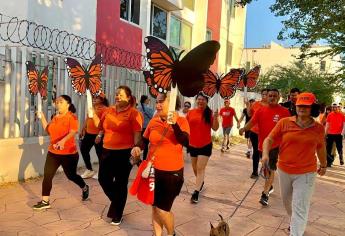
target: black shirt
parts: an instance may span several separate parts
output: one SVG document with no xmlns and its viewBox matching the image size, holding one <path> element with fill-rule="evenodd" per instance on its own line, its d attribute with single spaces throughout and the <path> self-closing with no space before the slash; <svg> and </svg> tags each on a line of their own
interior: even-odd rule
<svg viewBox="0 0 345 236">
<path fill-rule="evenodd" d="M 247 109 L 248 108 L 244 108 L 243 111 L 244 116 L 245 114 L 245 124 L 247 124 L 251 118 L 248 114 Z"/>
<path fill-rule="evenodd" d="M 295 116 L 297 114 L 296 111 L 296 105 L 290 101 L 286 101 L 288 102 L 280 103 L 280 105 L 281 105 L 289 110 L 291 116 Z"/>
</svg>

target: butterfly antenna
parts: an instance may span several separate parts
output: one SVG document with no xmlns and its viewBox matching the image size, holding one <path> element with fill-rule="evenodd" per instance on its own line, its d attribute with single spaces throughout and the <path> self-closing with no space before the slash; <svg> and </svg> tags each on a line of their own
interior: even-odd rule
<svg viewBox="0 0 345 236">
<path fill-rule="evenodd" d="M 176 58 L 174 59 L 178 59 L 177 55 L 174 49 L 174 48 L 171 47 L 170 50 L 173 54 L 173 56 Z"/>
<path fill-rule="evenodd" d="M 186 50 L 182 50 L 179 54 L 177 58 L 179 60 L 181 56 L 185 51 Z"/>
</svg>

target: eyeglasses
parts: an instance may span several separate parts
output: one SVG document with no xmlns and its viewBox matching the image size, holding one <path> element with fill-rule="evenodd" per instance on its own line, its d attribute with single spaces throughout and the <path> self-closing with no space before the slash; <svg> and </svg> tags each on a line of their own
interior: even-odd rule
<svg viewBox="0 0 345 236">
<path fill-rule="evenodd" d="M 186 105 L 185 104 L 184 108 L 190 108 L 190 106 Z"/>
</svg>

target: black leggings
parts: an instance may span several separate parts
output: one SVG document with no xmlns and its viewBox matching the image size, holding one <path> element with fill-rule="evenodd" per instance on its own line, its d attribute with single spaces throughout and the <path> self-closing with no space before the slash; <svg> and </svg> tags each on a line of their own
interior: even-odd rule
<svg viewBox="0 0 345 236">
<path fill-rule="evenodd" d="M 253 174 L 258 174 L 258 169 L 260 157 L 258 147 L 258 134 L 254 133 L 255 132 L 250 132 L 250 139 L 252 144 L 253 150 L 252 160 L 253 162 Z"/>
<path fill-rule="evenodd" d="M 148 139 L 144 138 L 143 141 L 144 145 L 143 156 L 143 160 L 146 160 L 148 152 L 148 147 L 149 143 Z M 146 128 L 144 128 L 142 132 L 142 138 L 145 131 Z"/>
<path fill-rule="evenodd" d="M 102 153 L 102 158 L 100 162 L 99 173 L 98 179 L 101 186 L 104 192 L 107 196 L 111 202 L 107 216 L 110 218 L 115 219 L 113 218 L 119 219 L 122 217 L 127 198 L 128 189 L 127 188 L 129 175 L 132 168 L 132 166 L 129 161 L 131 149 L 117 150 L 111 150 L 103 148 Z"/>
<path fill-rule="evenodd" d="M 101 141 L 99 144 L 95 144 L 95 140 L 97 136 L 97 134 L 93 134 L 85 133 L 85 134 L 81 142 L 80 149 L 82 157 L 84 161 L 85 165 L 88 170 L 93 170 L 92 167 L 90 153 L 92 146 L 94 146 L 99 162 L 101 157 L 102 151 L 102 147 L 103 145 Z"/>
<path fill-rule="evenodd" d="M 78 160 L 79 158 L 78 153 L 67 155 L 61 155 L 48 152 L 44 168 L 44 178 L 42 184 L 42 196 L 50 196 L 50 194 L 52 187 L 52 181 L 55 174 L 60 165 L 61 165 L 68 179 L 72 181 L 76 184 L 81 188 L 85 188 L 86 184 L 82 178 L 77 173 L 77 168 Z"/>
<path fill-rule="evenodd" d="M 333 143 L 335 142 L 339 157 L 340 160 L 343 160 L 343 147 L 342 140 L 343 138 L 341 134 L 338 135 L 334 134 L 328 134 L 326 140 L 327 158 L 327 164 L 331 165 L 332 164 L 334 160 L 334 156 L 332 155 Z"/>
</svg>

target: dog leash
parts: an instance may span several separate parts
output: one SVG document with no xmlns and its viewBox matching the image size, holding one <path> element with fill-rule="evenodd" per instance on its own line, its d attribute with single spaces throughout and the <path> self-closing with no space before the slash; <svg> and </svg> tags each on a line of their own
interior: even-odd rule
<svg viewBox="0 0 345 236">
<path fill-rule="evenodd" d="M 234 211 L 230 216 L 228 221 L 230 221 L 230 219 L 234 216 L 237 211 L 241 206 L 244 201 L 249 194 L 250 192 L 253 188 L 259 179 L 258 177 L 253 183 L 251 187 L 249 189 L 246 194 L 241 201 L 237 206 Z"/>
</svg>

